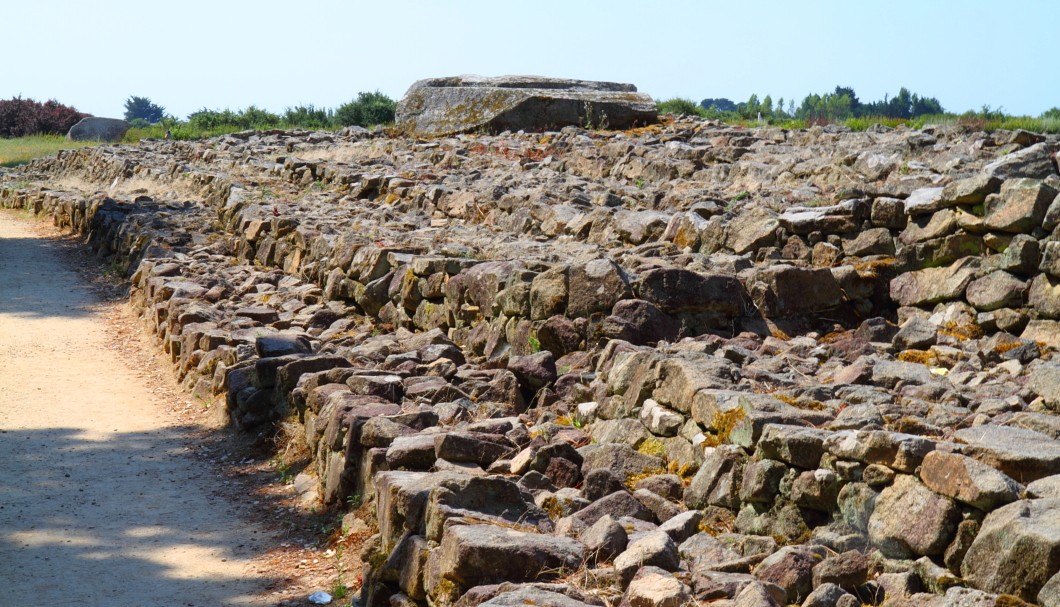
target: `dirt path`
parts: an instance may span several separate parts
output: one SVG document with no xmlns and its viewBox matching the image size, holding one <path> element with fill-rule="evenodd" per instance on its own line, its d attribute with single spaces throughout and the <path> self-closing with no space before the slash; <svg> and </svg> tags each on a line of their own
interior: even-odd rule
<svg viewBox="0 0 1060 607">
<path fill-rule="evenodd" d="M 269 604 L 255 595 L 276 582 L 251 568 L 251 559 L 265 540 L 265 532 L 237 517 L 230 503 L 210 488 L 217 479 L 188 453 L 186 438 L 199 429 L 166 415 L 142 376 L 109 347 L 106 324 L 96 312 L 94 295 L 62 261 L 53 241 L 36 237 L 29 222 L 7 211 L 0 213 L 0 605 L 141 607 L 159 605 L 207 606 Z"/>
</svg>

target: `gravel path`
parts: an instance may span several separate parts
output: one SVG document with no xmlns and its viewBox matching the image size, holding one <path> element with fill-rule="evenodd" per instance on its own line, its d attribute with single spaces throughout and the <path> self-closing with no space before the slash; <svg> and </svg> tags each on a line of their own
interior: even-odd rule
<svg viewBox="0 0 1060 607">
<path fill-rule="evenodd" d="M 159 606 L 263 605 L 254 595 L 269 583 L 248 569 L 258 531 L 236 517 L 226 501 L 209 488 L 216 479 L 188 454 L 184 440 L 197 429 L 168 417 L 140 373 L 108 346 L 108 332 L 91 291 L 63 262 L 53 241 L 35 236 L 31 223 L 10 212 L 0 212 L 0 564 L 0 605 Z"/>
</svg>

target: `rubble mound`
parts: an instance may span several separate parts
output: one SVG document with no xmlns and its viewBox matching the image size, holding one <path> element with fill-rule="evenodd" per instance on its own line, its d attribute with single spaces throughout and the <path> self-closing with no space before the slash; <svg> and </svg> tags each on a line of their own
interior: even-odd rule
<svg viewBox="0 0 1060 607">
<path fill-rule="evenodd" d="M 626 131 L 587 130 L 576 125 L 542 133 L 460 134 L 420 140 L 355 129 L 337 132 L 245 132 L 200 142 L 158 142 L 77 150 L 34 162 L 3 177 L 0 205 L 32 210 L 86 236 L 87 242 L 129 273 L 131 299 L 189 391 L 220 406 L 237 430 L 267 436 L 278 423 L 298 424 L 312 454 L 313 481 L 299 484 L 332 508 L 362 500 L 375 506 L 377 534 L 364 545 L 364 605 L 676 605 L 698 600 L 718 605 L 985 604 L 1060 602 L 1060 209 L 1059 138 L 1018 131 L 973 132 L 954 127 L 747 129 L 692 118 Z"/>
</svg>

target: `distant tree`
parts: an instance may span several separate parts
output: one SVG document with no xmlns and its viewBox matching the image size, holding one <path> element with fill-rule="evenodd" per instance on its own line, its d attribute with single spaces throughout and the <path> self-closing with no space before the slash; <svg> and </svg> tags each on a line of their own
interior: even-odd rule
<svg viewBox="0 0 1060 607">
<path fill-rule="evenodd" d="M 1060 119 L 1060 107 L 1054 107 L 1046 111 L 1041 114 L 1040 118 L 1045 119 Z"/>
<path fill-rule="evenodd" d="M 862 105 L 855 92 L 851 87 L 846 87 L 836 86 L 833 94 L 836 98 L 845 95 L 850 99 L 850 109 L 852 114 L 860 117 L 862 109 Z"/>
<path fill-rule="evenodd" d="M 748 119 L 755 118 L 760 111 L 760 102 L 756 93 L 752 93 L 747 102 L 742 105 L 740 112 L 743 117 Z"/>
<path fill-rule="evenodd" d="M 774 116 L 779 115 L 784 116 L 786 115 L 784 98 L 782 97 L 778 99 L 774 112 Z"/>
<path fill-rule="evenodd" d="M 393 123 L 395 119 L 396 102 L 382 93 L 376 92 L 360 92 L 355 100 L 341 106 L 334 112 L 334 121 L 341 126 L 357 125 L 366 127 L 376 125 Z"/>
<path fill-rule="evenodd" d="M 760 105 L 760 109 L 762 116 L 767 118 L 773 116 L 773 102 L 771 96 L 767 94 L 762 101 Z"/>
<path fill-rule="evenodd" d="M 737 104 L 726 98 L 709 98 L 701 100 L 700 106 L 707 110 L 714 109 L 720 112 L 737 112 Z"/>
<path fill-rule="evenodd" d="M 130 121 L 139 118 L 153 124 L 160 122 L 165 114 L 165 108 L 152 102 L 149 98 L 144 97 L 130 96 L 124 103 L 125 111 L 124 116 L 125 120 Z"/>
</svg>

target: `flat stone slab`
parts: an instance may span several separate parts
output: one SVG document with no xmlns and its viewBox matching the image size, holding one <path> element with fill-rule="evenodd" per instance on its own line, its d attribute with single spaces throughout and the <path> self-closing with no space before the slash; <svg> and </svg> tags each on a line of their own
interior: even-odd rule
<svg viewBox="0 0 1060 607">
<path fill-rule="evenodd" d="M 961 446 L 961 452 L 999 470 L 1021 483 L 1025 484 L 1056 473 L 1060 468 L 1060 442 L 1038 432 L 1021 428 L 993 425 L 984 425 L 956 431 L 955 438 L 967 444 Z"/>
<path fill-rule="evenodd" d="M 397 125 L 412 136 L 442 136 L 479 131 L 497 132 L 526 130 L 531 131 L 555 130 L 567 126 L 620 129 L 657 123 L 657 110 L 653 99 L 629 84 L 549 78 L 532 76 L 505 76 L 490 78 L 475 76 L 458 76 L 422 80 L 413 84 L 396 108 Z"/>
</svg>

